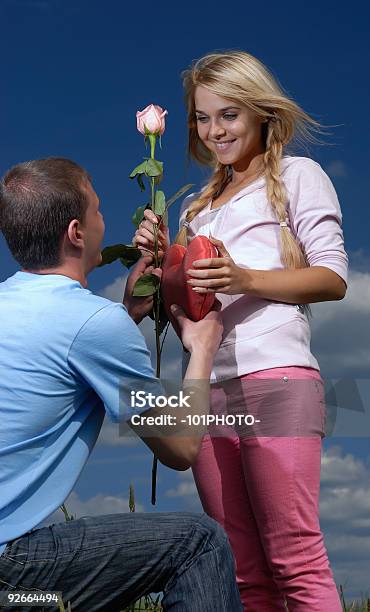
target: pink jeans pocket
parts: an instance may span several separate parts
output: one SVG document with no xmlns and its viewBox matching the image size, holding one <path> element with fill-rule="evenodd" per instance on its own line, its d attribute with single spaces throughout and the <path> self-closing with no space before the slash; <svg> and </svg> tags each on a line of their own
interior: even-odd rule
<svg viewBox="0 0 370 612">
<path fill-rule="evenodd" d="M 234 435 L 251 438 L 262 437 L 323 437 L 325 433 L 325 402 L 324 385 L 319 372 L 311 368 L 292 367 L 276 368 L 256 372 L 212 386 L 211 399 L 211 414 L 218 416 L 219 425 L 209 430 L 212 436 Z M 220 426 L 227 421 L 227 429 Z"/>
</svg>

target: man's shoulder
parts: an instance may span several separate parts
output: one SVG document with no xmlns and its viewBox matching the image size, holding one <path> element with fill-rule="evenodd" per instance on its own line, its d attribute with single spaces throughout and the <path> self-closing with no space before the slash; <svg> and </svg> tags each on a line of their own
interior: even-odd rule
<svg viewBox="0 0 370 612">
<path fill-rule="evenodd" d="M 100 310 L 101 308 L 112 307 L 116 307 L 120 305 L 119 302 L 112 301 L 112 300 L 96 293 L 95 293 L 88 289 L 81 288 L 81 290 L 75 293 L 73 297 L 75 299 L 82 304 L 85 304 L 87 309 L 93 309 Z"/>
<path fill-rule="evenodd" d="M 124 305 L 97 294 L 81 286 L 80 282 L 61 276 L 45 275 L 39 278 L 18 273 L 0 284 L 0 292 L 2 296 L 0 307 L 0 312 L 3 316 L 7 325 L 13 328 L 16 320 L 27 320 L 31 329 L 39 330 L 39 327 L 47 331 L 49 337 L 59 335 L 75 335 L 88 321 L 93 320 L 93 324 L 103 323 L 107 326 L 118 319 L 124 321 L 130 318 Z M 104 316 L 97 317 L 97 313 L 104 313 Z"/>
<path fill-rule="evenodd" d="M 132 326 L 136 327 L 136 325 L 128 314 L 126 307 L 122 303 L 110 300 L 110 299 L 83 288 L 71 299 L 69 306 L 76 320 L 79 319 L 80 328 L 88 329 L 94 334 L 95 329 L 99 334 L 103 328 L 107 333 L 110 329 L 114 334 L 114 330 L 117 326 L 126 329 Z"/>
</svg>

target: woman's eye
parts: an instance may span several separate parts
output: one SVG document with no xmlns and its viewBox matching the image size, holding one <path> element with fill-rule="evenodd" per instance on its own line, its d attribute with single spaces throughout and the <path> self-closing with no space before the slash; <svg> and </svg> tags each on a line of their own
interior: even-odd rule
<svg viewBox="0 0 370 612">
<path fill-rule="evenodd" d="M 232 120 L 236 118 L 238 116 L 235 114 L 227 113 L 226 115 L 225 113 L 223 117 L 228 120 Z"/>
<path fill-rule="evenodd" d="M 203 122 L 203 123 L 207 121 L 207 117 L 201 116 L 197 116 L 197 121 Z"/>
</svg>

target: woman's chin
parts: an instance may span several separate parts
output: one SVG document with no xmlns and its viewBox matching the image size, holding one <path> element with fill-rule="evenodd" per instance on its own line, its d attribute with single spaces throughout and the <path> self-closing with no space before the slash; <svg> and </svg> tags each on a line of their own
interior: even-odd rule
<svg viewBox="0 0 370 612">
<path fill-rule="evenodd" d="M 226 154 L 222 154 L 216 153 L 216 157 L 218 162 L 223 165 L 232 165 L 238 161 L 235 157 L 235 155 Z"/>
</svg>

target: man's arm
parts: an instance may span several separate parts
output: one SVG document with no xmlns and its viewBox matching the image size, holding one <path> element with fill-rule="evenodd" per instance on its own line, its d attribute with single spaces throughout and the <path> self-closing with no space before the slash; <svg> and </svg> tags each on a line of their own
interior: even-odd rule
<svg viewBox="0 0 370 612">
<path fill-rule="evenodd" d="M 137 419 L 137 415 L 128 421 L 129 426 L 140 436 L 162 463 L 174 469 L 181 470 L 188 469 L 196 457 L 205 428 L 202 419 L 209 411 L 209 382 L 214 356 L 221 340 L 222 326 L 220 315 L 215 311 L 207 316 L 205 320 L 195 323 L 187 319 L 180 307 L 176 307 L 174 312 L 182 331 L 182 340 L 185 346 L 191 353 L 190 361 L 184 378 L 182 390 L 183 395 L 188 398 L 184 407 L 153 408 L 146 411 Z M 143 274 L 154 273 L 160 277 L 161 269 L 155 269 L 150 265 L 153 259 L 150 255 L 141 258 L 132 270 L 127 280 L 123 302 L 132 318 L 138 323 L 150 311 L 153 305 L 153 298 L 138 298 L 132 296 L 134 286 L 138 278 Z M 161 415 L 165 419 L 171 419 L 160 426 L 154 419 Z M 200 425 L 194 425 L 192 416 L 199 417 Z"/>
<path fill-rule="evenodd" d="M 140 424 L 134 425 L 131 420 L 127 422 L 130 426 L 144 441 L 163 464 L 176 470 L 187 470 L 195 460 L 198 453 L 202 437 L 205 433 L 206 427 L 202 421 L 209 412 L 209 381 L 211 373 L 214 353 L 206 350 L 200 343 L 192 351 L 188 367 L 183 381 L 182 390 L 188 406 L 172 408 L 168 406 L 164 408 L 153 408 L 142 413 Z M 152 418 L 163 415 L 164 419 L 169 417 L 171 421 L 167 421 L 162 425 L 149 424 Z M 197 417 L 194 424 L 193 416 Z"/>
</svg>

